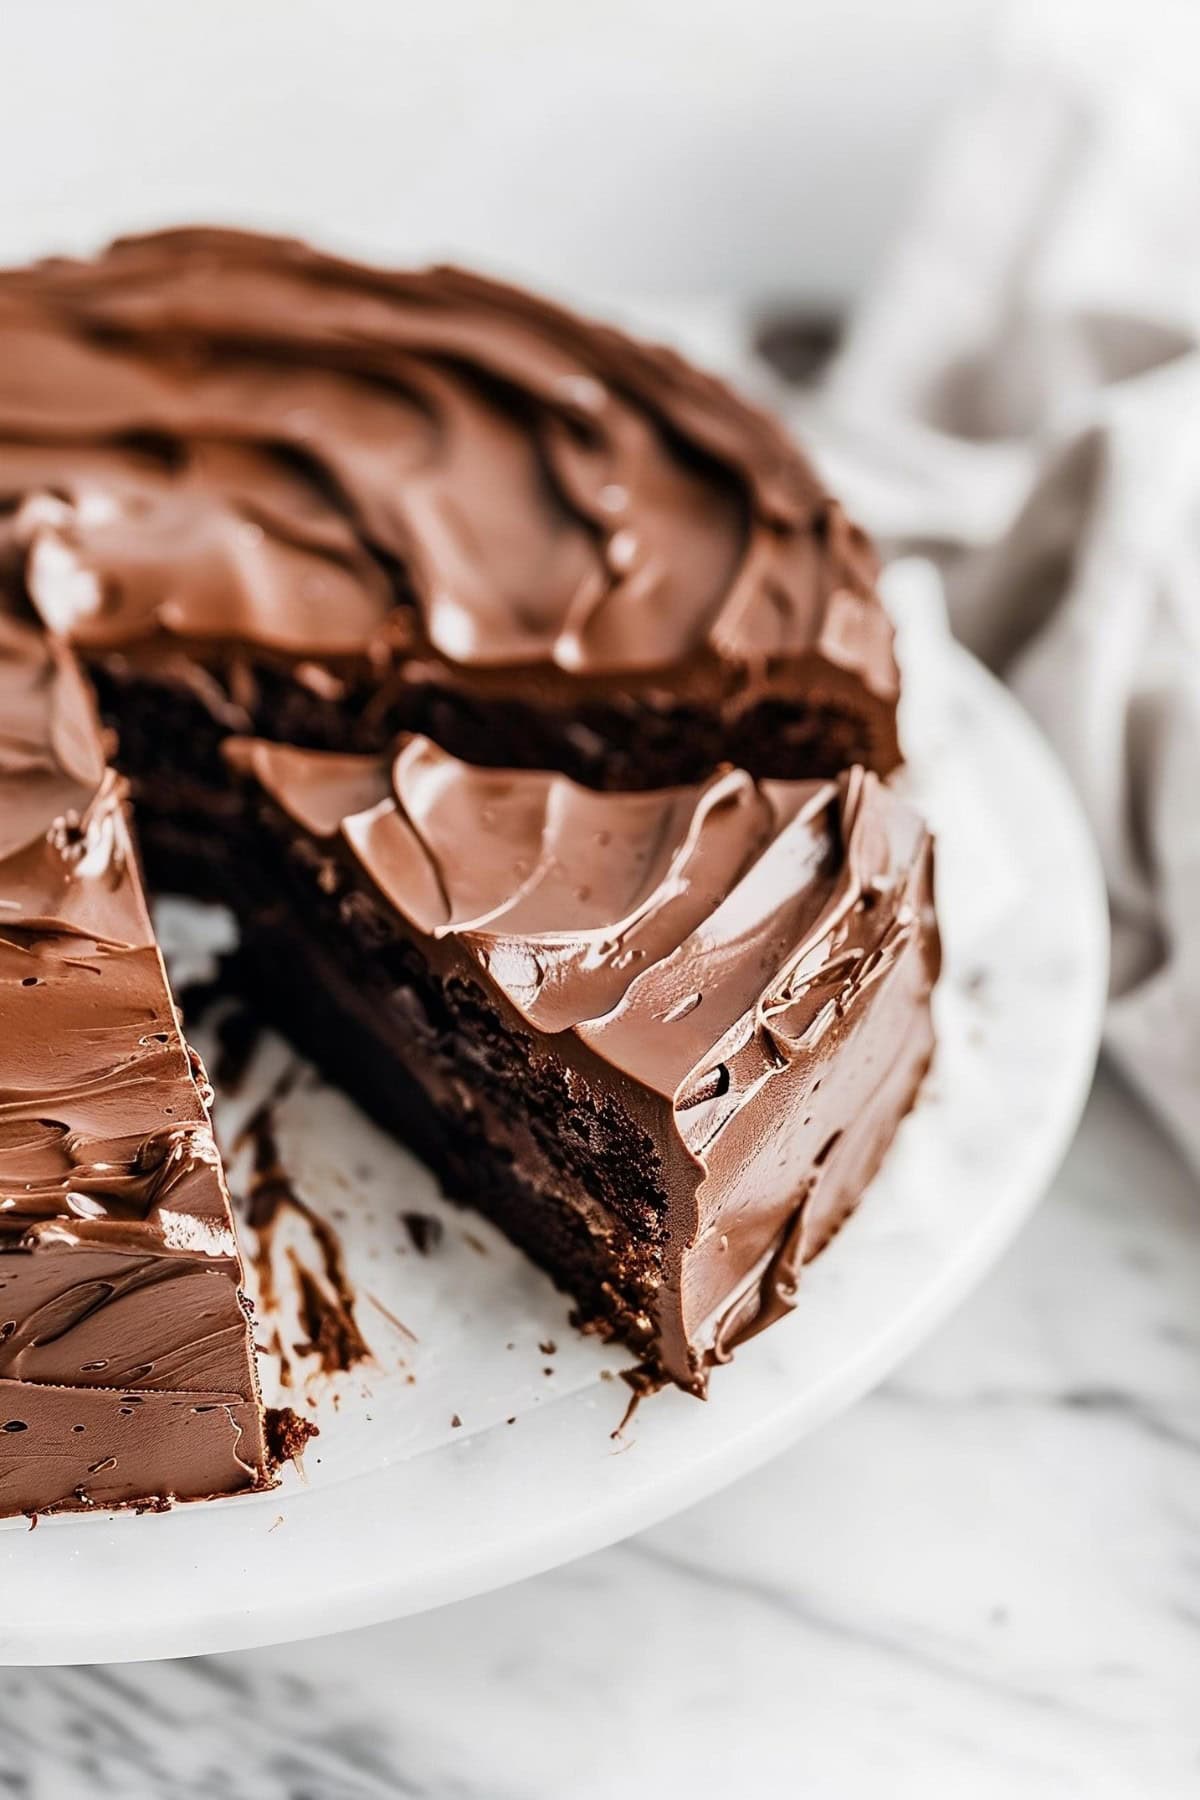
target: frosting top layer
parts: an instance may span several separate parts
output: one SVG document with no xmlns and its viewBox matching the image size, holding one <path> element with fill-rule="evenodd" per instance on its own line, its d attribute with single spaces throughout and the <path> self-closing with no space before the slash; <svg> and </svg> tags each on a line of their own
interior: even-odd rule
<svg viewBox="0 0 1200 1800">
<path fill-rule="evenodd" d="M 189 230 L 118 242 L 94 262 L 55 261 L 0 274 L 0 559 L 20 557 L 29 593 L 48 624 L 99 650 L 151 640 L 241 641 L 293 656 L 417 657 L 467 672 L 544 668 L 564 677 L 646 677 L 699 663 L 733 684 L 781 661 L 814 657 L 889 702 L 897 692 L 890 628 L 873 590 L 874 554 L 776 424 L 668 351 L 648 348 L 515 289 L 449 268 L 402 275 L 358 267 L 292 242 L 216 230 Z"/>
<path fill-rule="evenodd" d="M 546 1033 L 574 1032 L 589 1049 L 671 1103 L 683 1141 L 698 1157 L 770 1078 L 818 1047 L 822 1034 L 915 937 L 933 944 L 927 832 L 915 812 L 870 774 L 857 769 L 835 781 L 759 781 L 727 768 L 697 786 L 632 794 L 599 794 L 552 773 L 482 769 L 457 760 L 424 738 L 412 737 L 390 763 L 235 739 L 226 752 L 303 830 L 336 843 L 409 926 L 435 943 L 449 940 L 531 1025 Z"/>
</svg>

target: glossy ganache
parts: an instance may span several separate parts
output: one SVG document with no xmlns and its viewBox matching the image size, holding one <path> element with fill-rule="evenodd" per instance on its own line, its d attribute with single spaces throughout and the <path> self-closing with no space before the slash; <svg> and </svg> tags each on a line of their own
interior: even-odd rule
<svg viewBox="0 0 1200 1800">
<path fill-rule="evenodd" d="M 218 741 L 229 730 L 341 750 L 384 748 L 398 729 L 422 730 L 475 762 L 557 768 L 596 787 L 645 787 L 701 778 L 726 759 L 766 777 L 834 774 L 855 761 L 884 773 L 897 764 L 897 673 L 870 546 L 774 422 L 668 351 L 646 347 L 517 290 L 452 268 L 397 275 L 355 266 L 288 241 L 196 229 L 117 243 L 95 262 L 55 261 L 0 275 L 0 558 L 19 559 L 42 619 L 77 642 L 99 684 L 139 798 L 166 808 L 214 783 Z"/>
<path fill-rule="evenodd" d="M 257 1486 L 267 1479 L 262 1420 L 237 1248 L 208 1113 L 203 1073 L 181 1036 L 143 897 L 119 778 L 106 768 L 95 707 L 69 651 L 13 617 L 0 616 L 0 1514 L 208 1497 Z"/>
<path fill-rule="evenodd" d="M 930 838 L 916 813 L 869 772 L 854 768 L 834 781 L 772 782 L 727 768 L 694 787 L 625 795 L 594 793 L 556 774 L 489 770 L 461 763 L 424 738 L 408 739 L 391 759 L 358 758 L 234 740 L 226 756 L 264 801 L 259 828 L 291 845 L 293 869 L 334 903 L 347 943 L 357 918 L 379 958 L 343 984 L 348 1011 L 368 984 L 381 1055 L 405 1066 L 431 1106 L 469 1126 L 483 1112 L 483 1137 L 537 1190 L 585 1214 L 597 1260 L 612 1254 L 610 1323 L 640 1344 L 652 1368 L 697 1391 L 737 1340 L 791 1304 L 801 1263 L 824 1245 L 860 1197 L 917 1090 L 931 1055 L 930 994 L 939 966 Z M 643 1216 L 601 1201 L 606 1103 L 627 1117 L 625 1186 L 647 1193 Z M 508 1041 L 529 1096 L 546 1089 L 545 1068 L 567 1070 L 562 1117 L 529 1121 L 494 1045 Z M 457 1053 L 465 1014 L 502 1082 L 498 1092 Z M 589 1118 L 591 1164 L 557 1156 L 573 1129 L 570 1113 Z M 328 945 L 338 933 L 316 920 L 318 980 L 329 989 Z M 391 950 L 391 931 L 419 947 L 423 976 Z M 285 985 L 304 984 L 304 938 L 282 972 Z M 489 1185 L 508 1176 L 477 1170 L 473 1198 L 487 1210 Z M 269 891 L 301 915 L 286 876 L 272 876 Z M 621 1289 L 639 1244 L 643 1251 L 634 1288 Z"/>
</svg>

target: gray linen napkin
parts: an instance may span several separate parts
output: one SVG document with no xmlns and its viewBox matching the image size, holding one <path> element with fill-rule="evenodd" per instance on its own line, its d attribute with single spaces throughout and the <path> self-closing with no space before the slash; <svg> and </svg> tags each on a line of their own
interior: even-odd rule
<svg viewBox="0 0 1200 1800">
<path fill-rule="evenodd" d="M 1010 680 L 1070 770 L 1102 851 L 1113 913 L 1114 961 L 1107 1044 L 1200 1169 L 1200 8 L 1146 4 L 1043 7 L 1018 14 L 946 134 L 913 220 L 851 331 L 815 411 L 805 404 L 802 421 L 834 486 L 892 551 L 924 550 L 942 566 L 953 629 Z"/>
</svg>

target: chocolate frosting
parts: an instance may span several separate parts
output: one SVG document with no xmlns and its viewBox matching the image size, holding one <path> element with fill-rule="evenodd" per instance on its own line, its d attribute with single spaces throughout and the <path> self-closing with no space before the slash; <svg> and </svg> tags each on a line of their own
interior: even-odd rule
<svg viewBox="0 0 1200 1800">
<path fill-rule="evenodd" d="M 216 643 L 286 660 L 318 683 L 347 659 L 383 680 L 425 681 L 567 707 L 592 693 L 663 691 L 735 712 L 797 680 L 874 710 L 878 767 L 894 765 L 897 679 L 889 624 L 874 592 L 875 556 L 776 424 L 666 350 L 648 348 L 512 288 L 449 268 L 402 275 L 362 268 L 291 242 L 212 229 L 120 241 L 94 262 L 53 261 L 0 276 L 0 551 L 17 560 L 42 618 L 95 655 L 120 652 L 178 669 Z"/>
<path fill-rule="evenodd" d="M 207 1111 L 203 1072 L 182 1039 L 142 893 L 119 780 L 105 767 L 99 723 L 69 651 L 18 620 L 0 615 L 0 1511 L 213 1494 L 252 1485 L 265 1475 L 258 1396 L 231 1217 Z M 168 1439 L 177 1447 L 169 1468 L 162 1451 Z"/>
<path fill-rule="evenodd" d="M 658 1328 L 667 1368 L 695 1384 L 699 1363 L 724 1354 L 856 1200 L 929 1060 L 928 998 L 939 965 L 929 837 L 917 814 L 871 774 L 856 768 L 835 782 L 764 782 L 727 768 L 696 787 L 635 794 L 599 794 L 552 774 L 481 769 L 458 761 L 424 738 L 409 738 L 388 763 L 235 740 L 226 753 L 288 819 L 344 857 L 445 972 L 467 973 L 518 1026 L 554 1037 L 554 1053 L 623 1094 L 632 1111 L 655 1120 L 654 1142 L 668 1141 L 666 1178 L 675 1214 Z M 789 1258 L 774 1260 L 802 1218 Z"/>
</svg>

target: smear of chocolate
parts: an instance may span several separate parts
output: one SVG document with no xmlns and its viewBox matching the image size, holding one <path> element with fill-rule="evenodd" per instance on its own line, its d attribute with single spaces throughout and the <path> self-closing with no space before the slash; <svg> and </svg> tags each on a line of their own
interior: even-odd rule
<svg viewBox="0 0 1200 1800">
<path fill-rule="evenodd" d="M 444 1227 L 442 1221 L 437 1217 L 416 1211 L 406 1211 L 400 1215 L 414 1247 L 421 1256 L 429 1255 L 439 1246 L 444 1235 Z"/>
<path fill-rule="evenodd" d="M 402 1337 L 414 1344 L 419 1342 L 418 1336 L 399 1316 L 374 1294 L 368 1291 L 364 1295 L 392 1325 Z"/>
<path fill-rule="evenodd" d="M 621 1372 L 621 1378 L 632 1390 L 630 1399 L 620 1422 L 610 1434 L 611 1439 L 621 1438 L 643 1400 L 666 1386 L 666 1379 L 649 1365 L 642 1364 Z"/>
<path fill-rule="evenodd" d="M 337 1230 L 298 1194 L 281 1160 L 274 1119 L 283 1083 L 277 1083 L 274 1091 L 251 1116 L 238 1139 L 252 1143 L 254 1165 L 247 1197 L 246 1220 L 254 1234 L 253 1264 L 257 1276 L 262 1312 L 269 1317 L 280 1309 L 273 1250 L 275 1233 L 283 1213 L 290 1211 L 306 1221 L 322 1259 L 319 1273 L 307 1268 L 291 1249 L 288 1256 L 297 1280 L 301 1317 L 309 1342 L 294 1347 L 298 1354 L 315 1354 L 325 1374 L 347 1371 L 372 1355 L 355 1317 L 356 1296 L 345 1267 Z M 271 1346 L 280 1356 L 282 1382 L 290 1386 L 291 1365 L 275 1327 Z"/>
<path fill-rule="evenodd" d="M 297 1355 L 316 1357 L 324 1374 L 347 1370 L 370 1354 L 351 1313 L 338 1296 L 333 1297 L 289 1245 L 288 1258 L 297 1287 L 300 1317 L 307 1338 L 293 1346 Z"/>
</svg>

